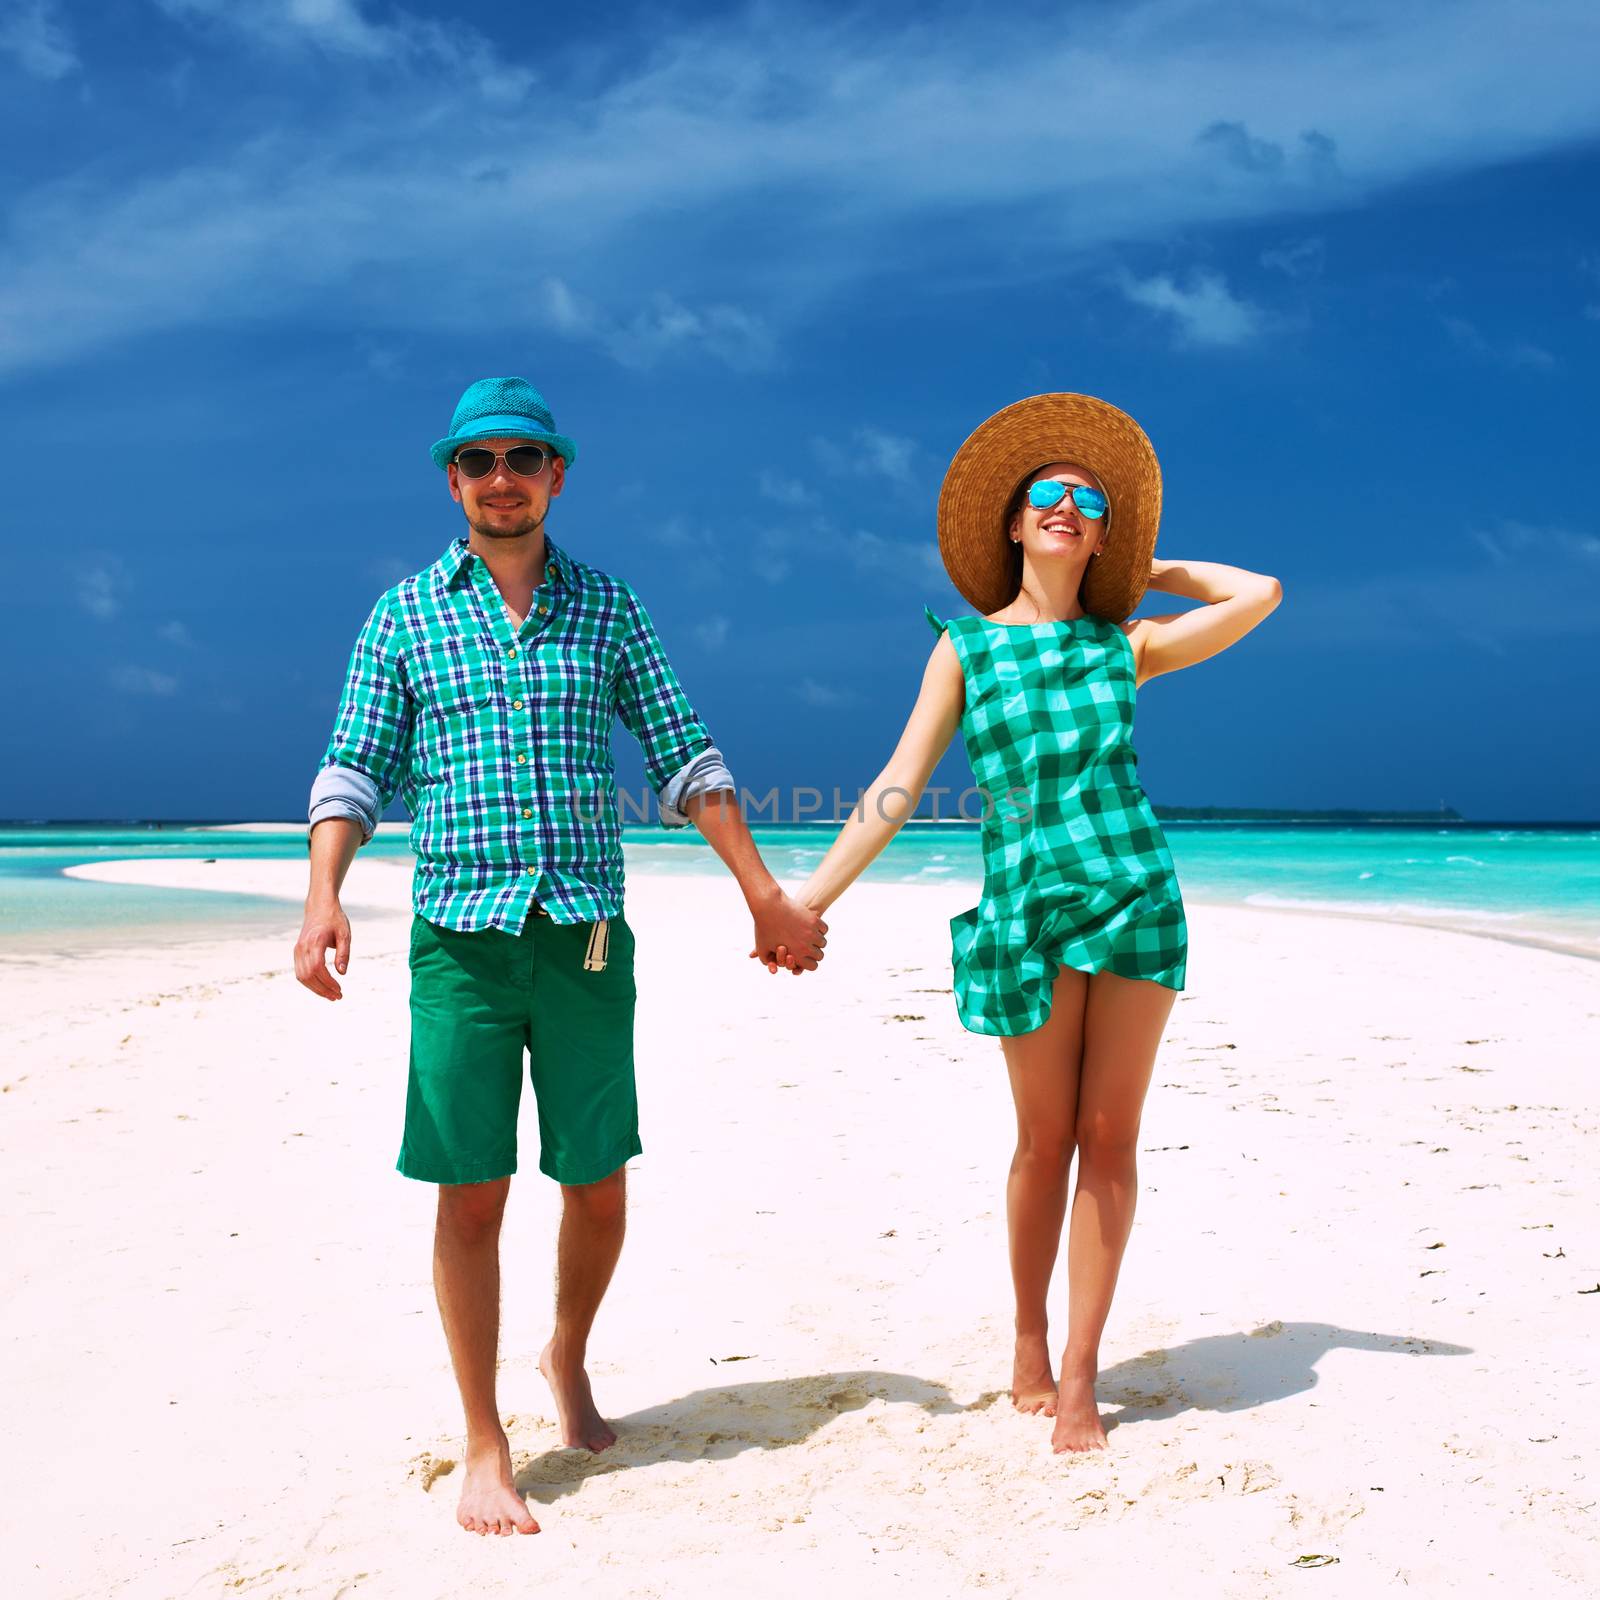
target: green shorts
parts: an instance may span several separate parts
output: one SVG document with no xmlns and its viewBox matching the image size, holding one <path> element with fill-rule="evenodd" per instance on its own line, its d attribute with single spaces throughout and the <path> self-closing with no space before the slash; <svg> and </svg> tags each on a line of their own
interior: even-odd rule
<svg viewBox="0 0 1600 1600">
<path fill-rule="evenodd" d="M 581 1185 L 601 1180 L 640 1152 L 633 1054 L 634 935 L 622 915 L 601 922 L 558 924 L 536 909 L 519 935 L 496 928 L 470 932 L 451 931 L 414 914 L 409 950 L 411 1029 L 410 1064 L 403 1140 L 396 1168 L 405 1176 L 440 1184 L 477 1183 L 508 1176 L 517 1168 L 517 1124 L 525 1050 L 538 1109 L 541 1171 L 563 1184 Z"/>
</svg>

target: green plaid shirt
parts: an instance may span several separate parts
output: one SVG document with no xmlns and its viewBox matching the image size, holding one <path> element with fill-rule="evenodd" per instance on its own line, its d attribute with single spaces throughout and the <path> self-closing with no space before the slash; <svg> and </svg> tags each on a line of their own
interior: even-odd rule
<svg viewBox="0 0 1600 1600">
<path fill-rule="evenodd" d="M 355 645 L 332 735 L 319 767 L 335 765 L 365 774 L 378 789 L 380 816 L 397 794 L 412 817 L 413 910 L 431 922 L 462 932 L 496 926 L 519 933 L 536 898 L 557 922 L 596 921 L 622 912 L 624 868 L 610 737 L 618 715 L 643 748 L 647 775 L 656 793 L 713 740 L 680 688 L 644 606 L 627 583 L 571 557 L 546 534 L 546 570 L 521 629 L 508 617 L 489 569 L 459 535 L 438 562 L 387 591 L 376 603 Z"/>
</svg>

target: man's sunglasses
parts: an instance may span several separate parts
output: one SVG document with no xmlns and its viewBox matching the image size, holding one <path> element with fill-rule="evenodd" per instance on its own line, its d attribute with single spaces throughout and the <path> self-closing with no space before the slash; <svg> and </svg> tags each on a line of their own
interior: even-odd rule
<svg viewBox="0 0 1600 1600">
<path fill-rule="evenodd" d="M 1085 485 L 1068 485 L 1056 479 L 1045 479 L 1034 483 L 1029 489 L 1027 499 L 1033 507 L 1043 510 L 1053 507 L 1062 501 L 1070 490 L 1074 504 L 1085 517 L 1096 520 L 1104 516 L 1108 507 L 1107 497 L 1100 491 Z"/>
<path fill-rule="evenodd" d="M 473 480 L 485 478 L 493 471 L 497 462 L 503 459 L 509 470 L 519 476 L 531 478 L 538 476 L 552 455 L 539 445 L 524 445 L 514 447 L 502 453 L 476 447 L 463 448 L 456 453 L 453 460 L 461 475 Z"/>
</svg>

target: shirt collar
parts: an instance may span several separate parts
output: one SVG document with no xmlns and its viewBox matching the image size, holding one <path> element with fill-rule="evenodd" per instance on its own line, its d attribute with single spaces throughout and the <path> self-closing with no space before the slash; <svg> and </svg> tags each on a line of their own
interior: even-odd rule
<svg viewBox="0 0 1600 1600">
<path fill-rule="evenodd" d="M 470 571 L 470 562 L 473 556 L 468 535 L 458 535 L 435 565 L 440 587 L 446 590 L 454 584 L 459 574 L 464 570 Z M 571 591 L 577 588 L 576 576 L 570 555 L 545 531 L 546 569 L 555 566 L 557 582 Z"/>
</svg>

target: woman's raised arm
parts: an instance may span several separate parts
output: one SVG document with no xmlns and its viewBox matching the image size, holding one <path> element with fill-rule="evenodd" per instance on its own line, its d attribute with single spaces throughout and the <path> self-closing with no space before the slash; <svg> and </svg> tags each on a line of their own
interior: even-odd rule
<svg viewBox="0 0 1600 1600">
<path fill-rule="evenodd" d="M 1134 649 L 1137 672 L 1136 684 L 1209 658 L 1231 646 L 1265 619 L 1280 603 L 1283 589 L 1276 578 L 1216 562 L 1152 560 L 1149 589 L 1202 600 L 1209 603 L 1185 612 L 1136 619 L 1122 625 Z"/>
</svg>

